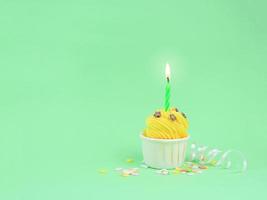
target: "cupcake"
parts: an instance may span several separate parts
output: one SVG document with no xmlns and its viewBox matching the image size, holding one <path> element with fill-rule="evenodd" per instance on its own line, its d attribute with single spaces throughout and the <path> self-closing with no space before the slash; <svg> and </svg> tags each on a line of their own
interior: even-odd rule
<svg viewBox="0 0 267 200">
<path fill-rule="evenodd" d="M 146 121 L 146 127 L 141 135 L 142 143 L 143 155 L 145 164 L 152 168 L 163 169 L 170 169 L 181 166 L 184 161 L 185 157 L 187 141 L 189 139 L 188 130 L 189 125 L 188 120 L 186 116 L 183 112 L 179 112 L 178 108 L 172 108 L 167 111 L 161 110 L 156 111 L 153 115 L 148 117 Z"/>
</svg>

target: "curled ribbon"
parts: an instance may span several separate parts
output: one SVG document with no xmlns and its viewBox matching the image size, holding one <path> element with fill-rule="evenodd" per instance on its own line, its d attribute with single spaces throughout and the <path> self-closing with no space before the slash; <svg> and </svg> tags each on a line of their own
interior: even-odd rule
<svg viewBox="0 0 267 200">
<path fill-rule="evenodd" d="M 241 167 L 236 171 L 239 172 L 245 172 L 247 169 L 247 161 L 243 153 L 237 150 L 233 150 L 231 149 L 226 151 L 222 151 L 218 149 L 214 148 L 215 149 L 209 149 L 207 146 L 199 145 L 192 143 L 190 149 L 190 155 L 189 160 L 193 162 L 196 162 L 200 164 L 210 164 L 216 166 L 220 166 L 229 169 L 232 167 L 233 159 L 230 157 L 234 155 L 239 157 L 241 162 Z"/>
</svg>

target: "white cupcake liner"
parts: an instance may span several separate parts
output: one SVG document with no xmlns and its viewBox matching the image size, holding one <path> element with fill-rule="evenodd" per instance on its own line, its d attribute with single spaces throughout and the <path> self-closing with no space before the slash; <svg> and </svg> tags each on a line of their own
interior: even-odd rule
<svg viewBox="0 0 267 200">
<path fill-rule="evenodd" d="M 158 139 L 146 137 L 142 134 L 140 136 L 142 140 L 142 146 L 144 161 L 147 166 L 158 169 L 170 169 L 181 166 L 183 163 L 185 159 L 187 141 L 189 138 L 189 136 L 185 138 L 177 139 Z"/>
</svg>

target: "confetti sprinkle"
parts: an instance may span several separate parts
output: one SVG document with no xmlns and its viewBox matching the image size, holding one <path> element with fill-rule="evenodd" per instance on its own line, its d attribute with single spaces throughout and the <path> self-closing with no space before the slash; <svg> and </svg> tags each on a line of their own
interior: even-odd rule
<svg viewBox="0 0 267 200">
<path fill-rule="evenodd" d="M 174 170 L 173 172 L 172 170 L 172 174 L 176 175 L 180 174 L 180 171 L 178 170 Z"/>
<path fill-rule="evenodd" d="M 199 168 L 201 169 L 205 169 L 203 170 L 208 169 L 208 167 L 204 165 L 200 165 Z"/>
<path fill-rule="evenodd" d="M 138 176 L 139 174 L 138 168 L 130 168 L 128 169 L 123 169 L 119 171 L 120 175 L 124 177 L 133 176 Z"/>
<path fill-rule="evenodd" d="M 182 174 L 186 174 L 190 176 L 193 176 L 191 175 L 202 173 L 203 170 L 208 168 L 206 166 L 198 163 L 190 162 L 186 162 L 180 167 L 176 167 L 172 173 L 173 174 L 177 174 L 181 173 Z M 201 169 L 202 168 L 204 169 Z"/>
<path fill-rule="evenodd" d="M 217 164 L 217 161 L 215 160 L 213 160 L 209 163 L 214 166 Z"/>
<path fill-rule="evenodd" d="M 138 176 L 140 174 L 136 173 L 133 173 L 130 175 L 134 176 Z"/>
<path fill-rule="evenodd" d="M 128 177 L 130 175 L 126 173 L 122 173 L 121 176 L 126 177 Z"/>
<path fill-rule="evenodd" d="M 192 166 L 193 171 L 194 169 L 198 169 L 200 168 L 196 165 Z"/>
<path fill-rule="evenodd" d="M 169 175 L 169 171 L 166 169 L 160 169 L 162 170 L 158 170 L 157 173 L 161 175 Z"/>
<path fill-rule="evenodd" d="M 135 161 L 131 158 L 129 158 L 125 160 L 127 161 L 125 162 L 129 163 L 133 163 Z"/>
<path fill-rule="evenodd" d="M 185 172 L 192 172 L 192 170 L 193 169 L 189 168 L 184 169 L 187 171 Z"/>
<path fill-rule="evenodd" d="M 102 168 L 98 170 L 98 173 L 102 175 L 105 175 L 109 172 L 107 171 L 109 170 Z"/>
</svg>

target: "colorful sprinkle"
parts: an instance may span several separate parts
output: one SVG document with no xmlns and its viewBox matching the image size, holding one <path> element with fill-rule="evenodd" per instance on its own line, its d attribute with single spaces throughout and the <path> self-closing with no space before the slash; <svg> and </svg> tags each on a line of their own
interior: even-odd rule
<svg viewBox="0 0 267 200">
<path fill-rule="evenodd" d="M 176 116 L 174 114 L 170 114 L 170 118 L 173 122 L 174 121 L 176 120 Z"/>
<path fill-rule="evenodd" d="M 125 162 L 129 163 L 133 163 L 135 161 L 131 158 L 129 158 L 125 160 L 127 161 Z"/>
<path fill-rule="evenodd" d="M 215 160 L 213 160 L 209 163 L 214 166 L 217 164 L 217 161 Z"/>
<path fill-rule="evenodd" d="M 163 175 L 168 175 L 169 173 L 170 172 L 166 169 L 160 169 L 162 170 L 158 170 L 157 173 Z"/>
<path fill-rule="evenodd" d="M 198 169 L 200 168 L 196 165 L 192 166 L 192 168 L 193 170 Z"/>
<path fill-rule="evenodd" d="M 199 165 L 200 170 L 201 169 L 205 169 L 203 170 L 208 169 L 208 167 L 204 165 Z"/>
<path fill-rule="evenodd" d="M 138 176 L 139 174 L 138 168 L 130 168 L 128 169 L 123 169 L 119 171 L 121 176 L 125 177 L 132 176 Z"/>
<path fill-rule="evenodd" d="M 179 167 L 176 167 L 175 170 L 178 171 L 183 170 Z"/>
<path fill-rule="evenodd" d="M 184 118 L 187 118 L 185 114 L 185 113 L 182 112 L 181 114 L 182 114 Z"/>
<path fill-rule="evenodd" d="M 173 169 L 172 174 L 176 175 L 180 174 L 180 171 L 178 170 L 174 170 Z"/>
<path fill-rule="evenodd" d="M 161 112 L 155 112 L 154 115 L 154 117 L 159 118 L 161 117 Z"/>
<path fill-rule="evenodd" d="M 102 175 L 106 175 L 108 172 L 108 170 L 103 168 L 101 169 L 100 170 L 99 168 L 98 173 Z"/>
</svg>

